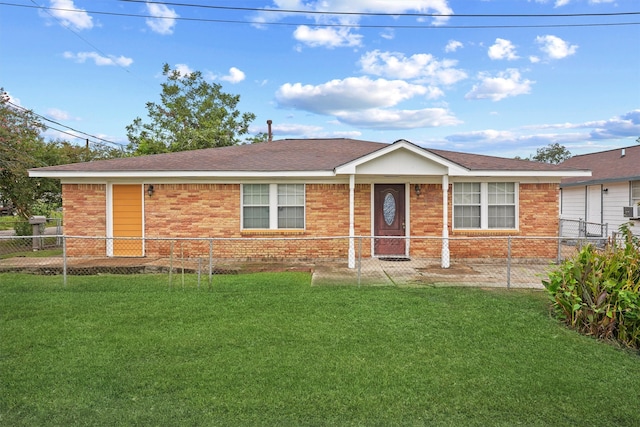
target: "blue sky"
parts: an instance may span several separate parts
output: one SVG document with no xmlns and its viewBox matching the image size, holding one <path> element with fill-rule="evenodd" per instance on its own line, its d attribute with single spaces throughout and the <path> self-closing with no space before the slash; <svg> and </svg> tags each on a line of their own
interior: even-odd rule
<svg viewBox="0 0 640 427">
<path fill-rule="evenodd" d="M 162 64 L 188 72 L 197 70 L 228 93 L 241 95 L 239 110 L 257 114 L 250 133 L 266 132 L 266 120 L 273 120 L 274 138 L 343 137 L 385 142 L 405 139 L 421 146 L 509 157 L 534 155 L 536 149 L 557 142 L 577 154 L 633 145 L 640 134 L 640 2 L 636 0 L 241 0 L 178 0 L 171 2 L 100 0 L 10 0 L 0 2 L 0 84 L 16 103 L 61 124 L 114 143 L 127 144 L 125 127 L 137 117 L 146 117 L 145 103 L 159 100 Z M 69 135 L 49 130 L 46 137 L 73 140 Z"/>
</svg>

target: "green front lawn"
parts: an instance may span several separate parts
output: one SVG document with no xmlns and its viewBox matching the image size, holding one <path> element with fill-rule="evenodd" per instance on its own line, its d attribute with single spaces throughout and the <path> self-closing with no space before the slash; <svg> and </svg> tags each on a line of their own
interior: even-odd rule
<svg viewBox="0 0 640 427">
<path fill-rule="evenodd" d="M 571 332 L 550 317 L 546 296 L 543 292 L 444 288 L 341 287 L 311 288 L 308 273 L 263 273 L 250 275 L 216 276 L 213 288 L 168 287 L 164 276 L 72 276 L 64 288 L 59 279 L 0 273 L 0 425 L 177 425 L 505 425 L 594 425 L 640 426 L 640 356 Z"/>
</svg>

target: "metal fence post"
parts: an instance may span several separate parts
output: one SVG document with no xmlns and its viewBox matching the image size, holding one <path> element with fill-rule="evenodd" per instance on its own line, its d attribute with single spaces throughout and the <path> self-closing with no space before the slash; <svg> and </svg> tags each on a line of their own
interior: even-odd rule
<svg viewBox="0 0 640 427">
<path fill-rule="evenodd" d="M 169 287 L 172 288 L 172 281 L 173 263 L 174 243 L 173 239 L 170 243 L 170 254 L 169 273 Z"/>
<path fill-rule="evenodd" d="M 197 282 L 197 286 L 198 290 L 200 290 L 201 282 L 201 273 L 202 263 L 202 259 L 199 255 L 198 258 L 198 263 Z"/>
<path fill-rule="evenodd" d="M 213 270 L 213 239 L 210 239 L 209 242 L 209 283 L 209 288 L 213 287 L 212 286 Z"/>
<path fill-rule="evenodd" d="M 183 246 L 183 242 L 181 239 L 180 244 L 180 248 L 181 268 L 181 280 L 183 291 L 185 286 L 184 267 L 184 255 Z"/>
<path fill-rule="evenodd" d="M 507 289 L 510 289 L 511 279 L 511 236 L 509 236 L 508 239 L 508 244 L 507 265 Z"/>
<path fill-rule="evenodd" d="M 358 262 L 358 271 L 357 275 L 358 283 L 358 287 L 360 287 L 361 283 L 361 273 L 362 253 L 362 237 L 361 235 L 358 239 L 358 258 L 357 256 Z"/>
<path fill-rule="evenodd" d="M 67 285 L 67 258 L 66 241 L 66 237 L 62 236 L 63 257 L 63 284 L 65 288 Z"/>
<path fill-rule="evenodd" d="M 559 225 L 558 233 L 557 246 L 557 255 L 556 264 L 559 264 L 561 259 L 561 248 L 563 232 L 563 227 L 564 221 L 560 218 Z"/>
</svg>

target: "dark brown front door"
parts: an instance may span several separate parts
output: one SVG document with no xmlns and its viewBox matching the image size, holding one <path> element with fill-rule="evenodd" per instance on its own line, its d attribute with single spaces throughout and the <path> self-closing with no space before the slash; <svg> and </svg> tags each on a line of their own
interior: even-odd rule
<svg viewBox="0 0 640 427">
<path fill-rule="evenodd" d="M 375 236 L 405 236 L 405 188 L 404 184 L 376 184 L 374 190 L 374 232 Z M 380 256 L 405 256 L 405 239 L 401 238 L 375 238 L 374 245 L 374 254 Z"/>
</svg>

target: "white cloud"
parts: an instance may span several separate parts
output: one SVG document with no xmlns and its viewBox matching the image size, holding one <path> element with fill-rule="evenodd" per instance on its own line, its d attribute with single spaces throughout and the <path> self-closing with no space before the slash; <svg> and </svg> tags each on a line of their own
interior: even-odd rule
<svg viewBox="0 0 640 427">
<path fill-rule="evenodd" d="M 383 38 L 387 40 L 393 40 L 395 37 L 395 32 L 394 30 L 389 28 L 390 29 L 386 29 L 380 33 L 380 36 Z"/>
<path fill-rule="evenodd" d="M 480 83 L 473 86 L 472 90 L 465 95 L 465 99 L 490 99 L 494 101 L 498 101 L 505 98 L 530 93 L 533 81 L 522 78 L 519 71 L 515 69 L 509 69 L 499 73 L 494 78 L 486 73 L 479 73 Z"/>
<path fill-rule="evenodd" d="M 568 5 L 572 1 L 570 0 L 555 0 L 554 3 L 554 7 L 560 7 Z M 589 0 L 588 3 L 591 4 L 595 4 L 612 3 L 617 0 Z M 545 4 L 551 2 L 550 0 L 534 0 L 536 3 L 540 3 Z"/>
<path fill-rule="evenodd" d="M 50 0 L 50 8 L 46 15 L 43 11 L 40 16 L 47 17 L 53 16 L 64 25 L 72 28 L 76 30 L 87 30 L 93 28 L 93 18 L 83 9 L 78 8 L 74 3 L 73 0 Z"/>
<path fill-rule="evenodd" d="M 530 56 L 529 57 L 529 61 L 532 63 L 538 63 L 540 62 L 540 58 L 538 56 L 532 55 Z"/>
<path fill-rule="evenodd" d="M 389 108 L 416 96 L 430 97 L 442 95 L 440 90 L 413 84 L 400 80 L 370 79 L 366 77 L 353 77 L 342 80 L 333 80 L 320 85 L 303 85 L 299 83 L 282 85 L 276 94 L 276 98 L 281 107 L 290 107 L 315 113 L 334 116 L 339 122 L 364 128 L 385 129 L 411 129 L 415 128 L 456 125 L 461 122 L 445 108 L 429 108 L 413 110 Z"/>
<path fill-rule="evenodd" d="M 454 52 L 463 47 L 463 45 L 460 41 L 454 40 L 450 40 L 445 47 L 445 52 Z"/>
<path fill-rule="evenodd" d="M 455 60 L 446 60 L 439 61 L 429 54 L 415 54 L 409 57 L 404 56 L 404 54 L 396 52 L 382 52 L 378 50 L 365 53 L 359 60 L 363 72 L 368 74 L 391 78 L 406 79 L 420 79 L 428 82 L 432 84 L 438 84 L 451 85 L 468 77 L 464 71 L 454 68 L 457 63 Z"/>
<path fill-rule="evenodd" d="M 232 66 L 229 70 L 229 74 L 225 76 L 220 77 L 220 80 L 226 81 L 231 83 L 233 84 L 238 83 L 244 80 L 245 78 L 245 73 L 237 68 Z"/>
<path fill-rule="evenodd" d="M 630 137 L 637 138 L 640 134 L 640 109 L 637 109 L 620 116 L 612 118 L 608 120 L 597 122 L 591 124 L 594 129 L 590 133 L 591 139 L 595 139 L 599 140 L 604 139 L 613 139 Z"/>
<path fill-rule="evenodd" d="M 558 37 L 552 35 L 536 36 L 536 43 L 541 44 L 540 50 L 545 53 L 548 58 L 553 59 L 561 59 L 574 54 L 579 46 L 570 44 Z"/>
<path fill-rule="evenodd" d="M 495 43 L 489 47 L 488 51 L 488 55 L 490 59 L 497 60 L 515 60 L 519 58 L 516 53 L 515 46 L 508 40 L 500 38 L 496 38 Z"/>
<path fill-rule="evenodd" d="M 69 120 L 70 116 L 68 112 L 55 108 L 51 108 L 46 111 L 47 116 L 55 120 Z"/>
<path fill-rule="evenodd" d="M 444 15 L 452 15 L 453 11 L 448 5 L 448 0 L 396 0 L 392 1 L 374 0 L 311 0 L 307 1 L 299 0 L 274 0 L 274 9 L 311 11 L 306 17 L 315 24 L 345 24 L 357 26 L 361 18 L 357 13 L 379 13 L 396 14 L 413 12 L 418 13 Z M 309 26 L 300 26 L 295 30 L 294 37 L 299 41 L 313 47 L 322 47 L 329 48 L 358 46 L 362 44 L 362 36 L 355 34 L 353 28 L 329 28 L 325 27 L 312 29 L 313 23 Z M 252 19 L 256 27 L 265 28 L 260 24 L 286 19 L 292 15 L 288 13 L 263 12 L 258 14 Z M 432 20 L 433 25 L 440 25 L 445 23 L 449 20 L 449 16 L 435 16 Z M 346 12 L 353 13 L 353 15 L 331 15 L 316 12 Z M 384 38 L 390 38 L 392 33 L 385 31 L 380 35 Z M 296 19 L 305 15 L 296 14 Z M 417 20 L 426 21 L 425 17 Z"/>
<path fill-rule="evenodd" d="M 179 16 L 174 10 L 162 4 L 154 3 L 147 3 L 146 6 L 149 14 L 155 18 L 147 18 L 146 21 L 147 26 L 153 31 L 162 35 L 168 35 L 172 34 L 176 24 L 176 20 Z"/>
<path fill-rule="evenodd" d="M 455 146 L 468 151 L 476 148 L 480 151 L 487 150 L 489 146 L 493 152 L 498 151 L 526 156 L 534 153 L 536 149 L 553 143 L 558 143 L 564 146 L 574 154 L 597 151 L 619 147 L 625 139 L 634 141 L 640 133 L 640 108 L 621 115 L 605 120 L 576 123 L 566 123 L 525 126 L 515 131 L 503 131 L 490 129 L 471 132 L 459 133 L 447 136 L 446 140 Z M 614 147 L 609 145 L 615 143 Z"/>
<path fill-rule="evenodd" d="M 395 130 L 400 129 L 412 129 L 430 127 L 453 126 L 462 122 L 447 110 L 442 108 L 426 108 L 428 109 L 412 110 L 376 109 L 370 109 L 361 111 L 343 112 L 336 113 L 336 117 L 343 123 L 363 127 L 375 129 Z"/>
<path fill-rule="evenodd" d="M 301 25 L 295 30 L 293 35 L 296 40 L 311 47 L 323 47 L 332 48 L 350 46 L 361 46 L 362 35 L 352 34 L 350 28 L 312 28 L 305 25 Z"/>
<path fill-rule="evenodd" d="M 291 107 L 321 114 L 334 114 L 341 111 L 360 110 L 384 107 L 390 107 L 415 96 L 428 94 L 428 89 L 423 86 L 411 84 L 400 80 L 388 80 L 382 79 L 372 80 L 367 77 L 352 77 L 341 80 L 336 79 L 320 85 L 303 85 L 299 83 L 292 84 L 288 83 L 281 86 L 275 95 L 279 104 L 284 107 Z"/>
<path fill-rule="evenodd" d="M 184 64 L 176 64 L 174 68 L 175 71 L 178 71 L 181 77 L 186 77 L 193 73 L 194 71 L 188 65 Z"/>
<path fill-rule="evenodd" d="M 449 141 L 458 143 L 471 142 L 495 143 L 498 142 L 513 141 L 517 139 L 517 135 L 509 131 L 502 131 L 490 129 L 485 130 L 466 132 L 450 135 L 446 139 Z"/>
<path fill-rule="evenodd" d="M 95 52 L 79 52 L 75 54 L 67 51 L 63 53 L 64 58 L 73 60 L 79 63 L 83 63 L 89 60 L 93 60 L 96 66 L 115 66 L 128 67 L 133 63 L 133 59 L 122 56 L 109 55 L 108 57 L 103 56 Z"/>
<path fill-rule="evenodd" d="M 311 135 L 317 135 L 324 129 L 320 126 L 299 124 L 283 123 L 274 123 L 272 126 L 273 139 L 278 139 L 285 135 L 292 136 L 308 137 Z M 250 132 L 255 133 L 261 132 L 268 133 L 268 127 L 266 124 L 262 126 L 251 127 Z"/>
</svg>

